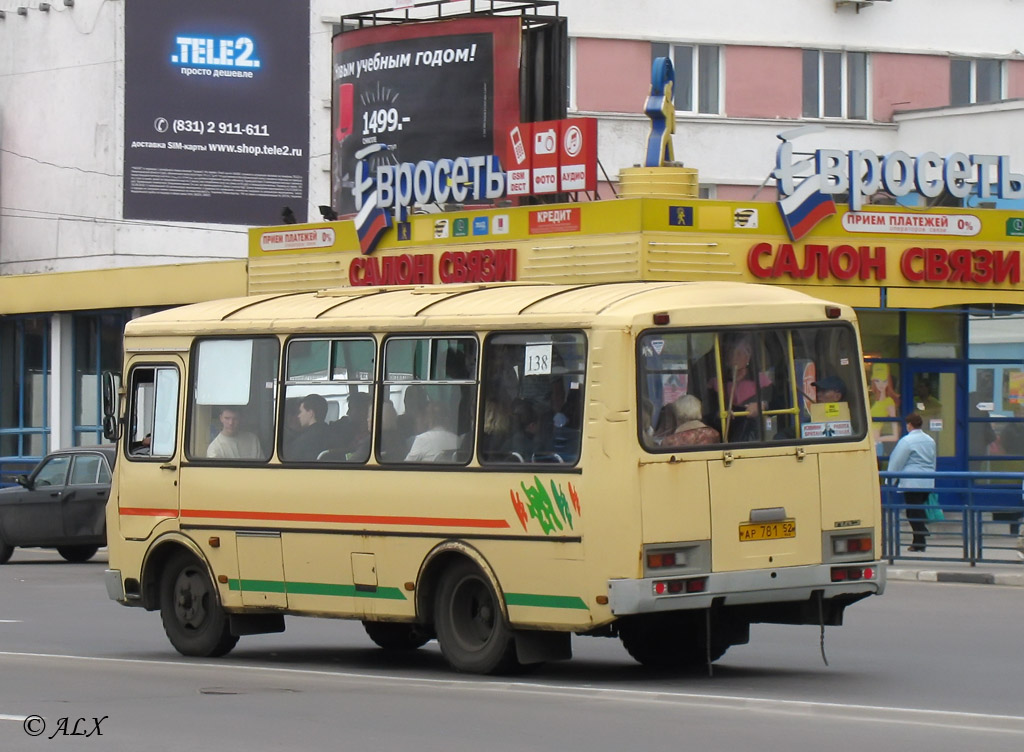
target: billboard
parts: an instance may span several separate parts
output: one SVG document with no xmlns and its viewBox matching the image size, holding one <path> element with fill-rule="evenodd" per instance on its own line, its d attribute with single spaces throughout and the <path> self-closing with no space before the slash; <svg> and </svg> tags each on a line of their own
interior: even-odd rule
<svg viewBox="0 0 1024 752">
<path fill-rule="evenodd" d="M 285 6 L 274 0 L 133 0 L 125 5 L 124 218 L 257 225 L 280 222 L 284 206 L 290 207 L 297 221 L 306 222 L 309 160 L 309 0 L 292 1 Z"/>
<path fill-rule="evenodd" d="M 339 214 L 354 214 L 357 208 L 353 194 L 358 160 L 367 160 L 372 167 L 496 154 L 500 153 L 509 129 L 519 121 L 520 19 L 512 17 L 476 17 L 427 23 L 386 25 L 343 32 L 333 39 L 332 204 Z"/>
</svg>

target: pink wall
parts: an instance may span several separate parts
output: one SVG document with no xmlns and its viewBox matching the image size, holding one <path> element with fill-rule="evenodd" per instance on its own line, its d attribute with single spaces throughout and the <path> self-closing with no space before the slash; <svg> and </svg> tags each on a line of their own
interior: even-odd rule
<svg viewBox="0 0 1024 752">
<path fill-rule="evenodd" d="M 877 121 L 891 121 L 894 111 L 910 110 L 948 106 L 950 102 L 950 63 L 947 56 L 881 53 L 872 53 L 871 58 L 873 91 L 872 118 Z"/>
<path fill-rule="evenodd" d="M 802 53 L 801 49 L 740 46 L 727 46 L 725 53 L 724 71 L 726 78 L 725 101 L 724 112 L 731 117 L 767 117 L 800 118 L 802 113 Z"/>
<path fill-rule="evenodd" d="M 1011 99 L 1020 98 L 1024 98 L 1024 62 L 1020 61 L 1009 61 L 1007 65 L 1007 98 Z"/>
<path fill-rule="evenodd" d="M 651 65 L 651 46 L 649 42 L 605 39 L 577 38 L 576 43 L 576 107 L 584 111 L 642 113 L 645 101 L 650 89 Z"/>
</svg>

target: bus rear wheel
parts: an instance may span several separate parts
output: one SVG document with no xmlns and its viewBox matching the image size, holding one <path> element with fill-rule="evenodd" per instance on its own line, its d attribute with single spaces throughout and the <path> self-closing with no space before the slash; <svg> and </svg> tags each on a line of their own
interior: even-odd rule
<svg viewBox="0 0 1024 752">
<path fill-rule="evenodd" d="M 683 616 L 663 614 L 625 620 L 619 625 L 619 636 L 627 652 L 639 663 L 649 668 L 691 669 L 701 667 L 722 657 L 730 645 L 712 636 L 709 655 L 706 639 L 706 629 L 703 611 Z"/>
<path fill-rule="evenodd" d="M 161 619 L 166 633 L 172 645 L 183 655 L 197 657 L 218 657 L 227 654 L 237 643 L 238 637 L 230 633 L 228 617 L 220 605 L 215 588 L 205 567 L 194 555 L 182 551 L 173 555 L 164 570 L 160 587 L 160 605 Z"/>
<path fill-rule="evenodd" d="M 420 648 L 430 640 L 432 636 L 419 625 L 404 623 L 363 621 L 364 628 L 369 637 L 376 645 L 386 650 L 401 651 L 410 651 Z"/>
<path fill-rule="evenodd" d="M 66 546 L 57 546 L 58 554 L 67 561 L 73 563 L 80 563 L 85 562 L 92 558 L 98 550 L 99 546 L 89 545 L 70 545 Z"/>
<path fill-rule="evenodd" d="M 450 665 L 458 671 L 483 674 L 498 673 L 510 670 L 517 666 L 513 633 L 506 623 L 495 592 L 485 575 L 471 562 L 463 560 L 450 567 L 444 574 L 437 592 L 434 614 L 437 637 L 443 655 Z"/>
</svg>

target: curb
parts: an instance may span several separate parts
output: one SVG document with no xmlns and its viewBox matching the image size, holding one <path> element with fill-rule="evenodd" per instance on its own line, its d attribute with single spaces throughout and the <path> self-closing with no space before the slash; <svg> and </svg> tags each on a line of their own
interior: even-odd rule
<svg viewBox="0 0 1024 752">
<path fill-rule="evenodd" d="M 887 580 L 979 584 L 1024 587 L 1024 574 L 1012 573 L 1005 573 L 946 571 L 889 567 L 886 574 Z"/>
</svg>

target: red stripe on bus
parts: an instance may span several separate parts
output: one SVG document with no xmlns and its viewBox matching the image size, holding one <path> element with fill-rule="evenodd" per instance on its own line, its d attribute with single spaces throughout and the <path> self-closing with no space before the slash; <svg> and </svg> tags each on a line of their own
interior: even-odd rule
<svg viewBox="0 0 1024 752">
<path fill-rule="evenodd" d="M 444 518 L 365 515 L 343 515 L 271 512 L 258 512 L 215 510 L 182 510 L 181 517 L 186 518 L 308 522 L 384 525 L 400 525 L 442 527 L 499 528 L 509 528 L 509 523 L 504 519 L 494 519 Z"/>
<path fill-rule="evenodd" d="M 173 518 L 178 516 L 178 509 L 172 509 L 144 508 L 128 507 L 121 507 L 118 512 L 124 516 L 144 516 L 167 517 Z"/>
</svg>

